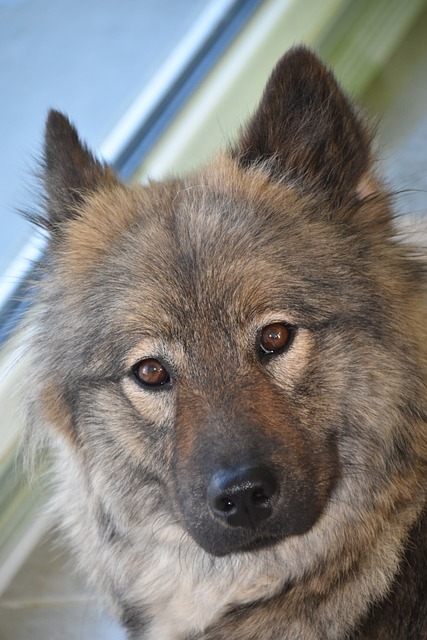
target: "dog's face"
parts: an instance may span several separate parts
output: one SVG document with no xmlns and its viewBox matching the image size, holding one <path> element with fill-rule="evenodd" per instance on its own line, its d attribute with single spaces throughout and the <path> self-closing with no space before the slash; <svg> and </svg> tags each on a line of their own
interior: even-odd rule
<svg viewBox="0 0 427 640">
<path fill-rule="evenodd" d="M 394 310 L 415 289 L 413 273 L 396 272 L 385 199 L 372 197 L 375 183 L 369 172 L 369 136 L 329 74 L 313 55 L 299 48 L 284 58 L 274 72 L 258 111 L 231 151 L 185 179 L 126 188 L 81 145 L 66 118 L 53 112 L 47 124 L 45 168 L 49 216 L 42 221 L 52 234 L 47 260 L 48 273 L 41 286 L 42 315 L 37 343 L 42 360 L 38 390 L 44 415 L 81 460 L 89 481 L 113 515 L 119 514 L 133 526 L 164 512 L 210 554 L 220 555 L 258 548 L 312 530 L 325 511 L 335 489 L 353 463 L 368 465 L 376 458 L 373 443 L 379 438 L 392 450 L 394 435 L 386 430 L 380 435 L 371 429 L 381 412 L 386 425 L 398 397 L 404 402 L 405 388 L 396 361 L 409 346 Z"/>
</svg>

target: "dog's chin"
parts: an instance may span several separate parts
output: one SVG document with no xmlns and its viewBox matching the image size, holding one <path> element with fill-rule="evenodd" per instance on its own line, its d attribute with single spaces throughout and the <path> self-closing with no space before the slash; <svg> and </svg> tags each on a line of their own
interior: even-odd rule
<svg viewBox="0 0 427 640">
<path fill-rule="evenodd" d="M 281 537 L 265 537 L 263 536 L 247 542 L 243 542 L 239 544 L 224 544 L 219 541 L 212 541 L 212 543 L 202 545 L 204 550 L 211 555 L 219 557 L 239 553 L 253 553 L 273 546 L 280 542 L 283 538 Z"/>
<path fill-rule="evenodd" d="M 238 528 L 234 529 L 230 528 L 220 531 L 214 527 L 207 532 L 202 532 L 196 529 L 188 531 L 190 535 L 197 544 L 200 547 L 210 555 L 219 557 L 233 554 L 244 553 L 255 553 L 264 549 L 270 548 L 278 544 L 285 539 L 292 536 L 298 536 L 308 532 L 314 524 L 314 521 L 305 526 L 282 530 L 269 531 L 243 530 Z"/>
</svg>

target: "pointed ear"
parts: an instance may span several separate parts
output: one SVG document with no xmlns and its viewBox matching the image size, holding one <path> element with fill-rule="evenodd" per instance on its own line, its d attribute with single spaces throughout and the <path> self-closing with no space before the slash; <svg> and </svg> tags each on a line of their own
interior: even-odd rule
<svg viewBox="0 0 427 640">
<path fill-rule="evenodd" d="M 311 51 L 303 47 L 298 47 L 291 50 L 281 58 L 269 79 L 257 111 L 241 134 L 240 140 L 232 152 L 235 159 L 245 168 L 263 163 L 274 179 L 296 184 L 306 193 L 315 193 L 317 197 L 325 199 L 334 208 L 355 197 L 359 184 L 370 166 L 371 135 L 369 129 L 364 126 L 341 90 L 332 74 Z"/>
<path fill-rule="evenodd" d="M 99 189 L 116 183 L 116 179 L 112 170 L 106 165 L 98 161 L 80 140 L 76 130 L 65 115 L 55 110 L 51 110 L 46 121 L 43 163 L 43 180 L 46 196 L 46 211 L 43 221 L 44 226 L 52 232 L 58 232 L 65 221 L 79 216 L 79 210 L 88 194 Z"/>
</svg>

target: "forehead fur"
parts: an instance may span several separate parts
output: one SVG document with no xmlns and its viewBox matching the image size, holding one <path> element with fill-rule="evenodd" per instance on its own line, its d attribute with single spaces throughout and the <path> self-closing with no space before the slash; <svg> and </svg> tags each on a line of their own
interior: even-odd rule
<svg viewBox="0 0 427 640">
<path fill-rule="evenodd" d="M 87 276 L 104 260 L 119 255 L 124 242 L 130 252 L 134 243 L 141 251 L 140 266 L 143 270 L 146 256 L 154 260 L 154 254 L 159 251 L 158 257 L 171 260 L 178 252 L 180 257 L 199 254 L 203 261 L 218 249 L 218 240 L 237 247 L 235 252 L 249 241 L 255 250 L 268 244 L 273 252 L 275 244 L 288 240 L 287 234 L 293 234 L 295 251 L 309 230 L 306 225 L 309 218 L 315 234 L 322 228 L 328 229 L 330 224 L 322 224 L 312 216 L 313 202 L 309 197 L 303 197 L 292 187 L 274 183 L 262 169 L 249 171 L 240 169 L 237 164 L 226 156 L 220 156 L 205 169 L 194 173 L 182 180 L 167 180 L 159 183 L 151 182 L 147 187 L 118 185 L 89 194 L 78 216 L 68 222 L 66 235 L 59 251 L 59 259 L 71 279 Z M 221 259 L 227 262 L 227 252 L 221 247 Z M 321 205 L 318 201 L 315 206 L 317 219 Z M 149 265 L 149 270 L 156 267 L 155 261 Z"/>
<path fill-rule="evenodd" d="M 101 259 L 110 253 L 123 237 L 129 237 L 140 231 L 138 239 L 150 246 L 163 244 L 169 238 L 186 250 L 194 249 L 200 245 L 209 245 L 209 239 L 218 235 L 224 236 L 228 230 L 238 233 L 249 225 L 260 224 L 264 215 L 270 210 L 283 208 L 283 199 L 287 199 L 288 214 L 298 207 L 300 216 L 304 201 L 297 198 L 293 188 L 278 186 L 268 180 L 268 176 L 261 171 L 244 172 L 229 157 L 221 156 L 205 169 L 194 173 L 184 179 L 152 182 L 146 187 L 138 185 L 126 186 L 119 183 L 88 195 L 78 215 L 68 223 L 65 241 L 60 251 L 72 276 L 86 274 Z M 264 210 L 257 213 L 260 206 Z M 246 215 L 241 215 L 244 208 Z"/>
</svg>

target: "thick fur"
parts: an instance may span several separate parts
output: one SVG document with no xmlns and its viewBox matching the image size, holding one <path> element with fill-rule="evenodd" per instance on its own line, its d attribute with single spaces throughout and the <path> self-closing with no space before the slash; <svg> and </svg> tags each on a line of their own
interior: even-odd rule
<svg viewBox="0 0 427 640">
<path fill-rule="evenodd" d="M 149 640 L 420 640 L 427 637 L 426 487 L 427 407 L 426 272 L 422 251 L 396 237 L 388 195 L 372 171 L 371 133 L 322 63 L 308 50 L 296 47 L 281 58 L 268 83 L 257 112 L 231 148 L 185 178 L 126 187 L 83 146 L 66 117 L 51 111 L 47 122 L 44 164 L 45 208 L 36 221 L 51 234 L 37 296 L 36 319 L 30 346 L 32 377 L 26 381 L 28 417 L 27 444 L 33 450 L 47 442 L 54 455 L 55 510 L 86 571 L 132 639 Z M 270 469 L 275 489 L 263 521 L 233 527 L 209 506 L 209 492 L 218 473 L 243 467 Z M 164 386 L 146 387 L 135 377 L 135 364 L 151 357 L 161 362 L 171 377 Z M 269 354 L 260 349 L 260 331 L 276 322 L 289 329 L 291 339 L 286 348 Z"/>
</svg>

